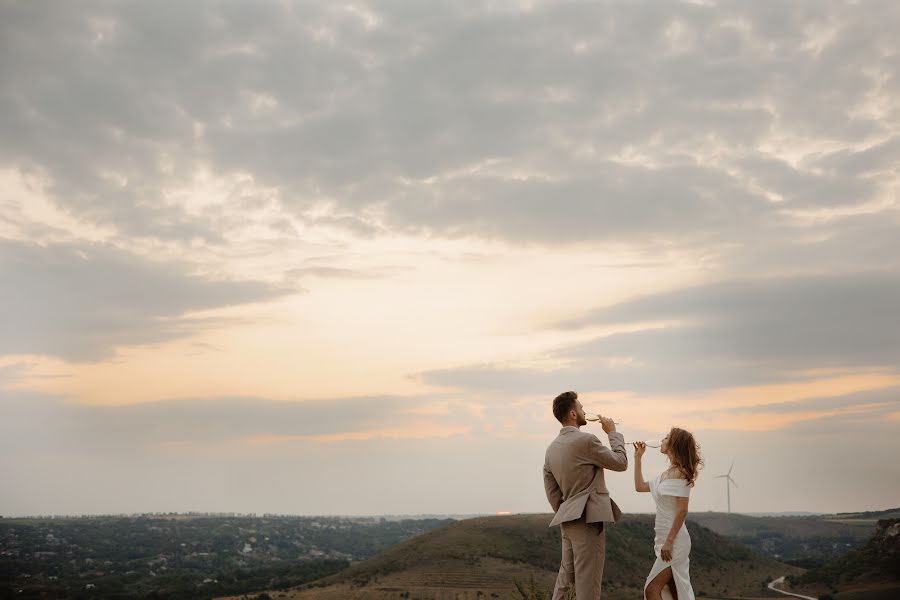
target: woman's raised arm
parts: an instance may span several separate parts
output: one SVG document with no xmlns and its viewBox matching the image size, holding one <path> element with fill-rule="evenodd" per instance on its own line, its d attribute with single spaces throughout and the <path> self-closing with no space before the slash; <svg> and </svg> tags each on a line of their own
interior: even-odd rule
<svg viewBox="0 0 900 600">
<path fill-rule="evenodd" d="M 638 492 L 649 492 L 650 490 L 648 483 L 644 479 L 642 473 L 642 467 L 641 460 L 647 446 L 642 442 L 634 442 L 633 445 L 635 448 L 635 459 L 634 476 L 635 490 Z"/>
</svg>

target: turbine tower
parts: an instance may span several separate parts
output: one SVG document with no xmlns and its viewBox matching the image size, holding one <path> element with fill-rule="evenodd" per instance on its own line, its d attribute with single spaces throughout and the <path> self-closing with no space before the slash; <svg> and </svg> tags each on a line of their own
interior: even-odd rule
<svg viewBox="0 0 900 600">
<path fill-rule="evenodd" d="M 734 460 L 729 469 L 728 473 L 723 475 L 715 476 L 715 478 L 726 478 L 727 502 L 728 514 L 732 513 L 731 512 L 730 495 L 730 485 L 733 484 L 737 487 L 736 483 L 731 476 L 731 474 L 734 464 Z"/>
</svg>

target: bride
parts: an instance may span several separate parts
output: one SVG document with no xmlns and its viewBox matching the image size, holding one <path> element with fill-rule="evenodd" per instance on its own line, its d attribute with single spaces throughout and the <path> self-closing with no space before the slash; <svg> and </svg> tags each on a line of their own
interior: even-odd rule
<svg viewBox="0 0 900 600">
<path fill-rule="evenodd" d="M 656 560 L 646 580 L 644 591 L 645 600 L 660 600 L 671 597 L 677 600 L 695 600 L 689 576 L 689 555 L 691 547 L 691 538 L 684 524 L 688 513 L 689 495 L 703 462 L 693 435 L 687 431 L 674 427 L 662 441 L 660 452 L 669 457 L 669 468 L 649 482 L 644 481 L 641 468 L 641 460 L 647 445 L 642 442 L 635 442 L 635 489 L 639 492 L 650 492 L 656 504 L 655 531 L 654 547 Z"/>
</svg>

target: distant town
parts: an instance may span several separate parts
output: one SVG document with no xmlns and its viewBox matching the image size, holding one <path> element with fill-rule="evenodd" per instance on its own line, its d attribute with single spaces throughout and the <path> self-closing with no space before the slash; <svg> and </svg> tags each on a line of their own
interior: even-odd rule
<svg viewBox="0 0 900 600">
<path fill-rule="evenodd" d="M 156 593 L 163 597 L 201 597 L 298 584 L 337 572 L 354 561 L 366 559 L 392 545 L 451 521 L 425 518 L 395 520 L 385 517 L 303 517 L 248 513 L 151 513 L 127 516 L 106 516 L 5 518 L 0 526 L 0 582 L 12 587 L 24 597 L 41 592 L 71 593 L 75 589 L 85 592 L 97 591 L 97 598 L 132 597 Z"/>
</svg>

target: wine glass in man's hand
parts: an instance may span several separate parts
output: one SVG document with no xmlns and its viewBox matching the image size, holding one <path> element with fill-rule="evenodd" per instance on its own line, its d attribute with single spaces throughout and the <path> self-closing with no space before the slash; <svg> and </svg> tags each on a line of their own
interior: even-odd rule
<svg viewBox="0 0 900 600">
<path fill-rule="evenodd" d="M 585 412 L 585 420 L 590 421 L 598 421 L 601 423 L 603 430 L 607 433 L 616 432 L 616 425 L 621 424 L 617 421 L 615 421 L 611 418 L 604 417 L 598 413 L 589 413 Z"/>
</svg>

